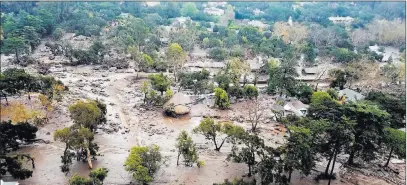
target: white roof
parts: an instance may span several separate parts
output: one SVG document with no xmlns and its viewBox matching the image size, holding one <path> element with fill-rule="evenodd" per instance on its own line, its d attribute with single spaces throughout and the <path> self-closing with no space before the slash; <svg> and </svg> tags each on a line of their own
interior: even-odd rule
<svg viewBox="0 0 407 185">
<path fill-rule="evenodd" d="M 338 94 L 340 95 L 338 96 L 345 96 L 346 98 L 346 100 L 352 101 L 361 100 L 362 100 L 366 97 L 361 94 L 353 90 L 349 89 L 342 89 L 344 90 L 340 90 Z"/>
</svg>

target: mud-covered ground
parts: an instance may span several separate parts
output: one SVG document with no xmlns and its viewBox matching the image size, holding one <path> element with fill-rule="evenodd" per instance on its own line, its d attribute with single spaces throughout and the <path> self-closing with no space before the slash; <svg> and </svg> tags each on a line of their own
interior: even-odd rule
<svg viewBox="0 0 407 185">
<path fill-rule="evenodd" d="M 152 184 L 170 184 L 205 185 L 223 181 L 224 179 L 243 178 L 249 170 L 246 165 L 225 160 L 231 148 L 231 144 L 226 143 L 219 152 L 214 151 L 212 142 L 208 141 L 201 135 L 192 135 L 193 139 L 197 144 L 200 159 L 205 161 L 204 168 L 176 166 L 176 157 L 175 140 L 182 129 L 191 133 L 192 129 L 199 124 L 200 120 L 205 116 L 215 117 L 219 120 L 229 120 L 248 129 L 250 125 L 246 120 L 247 111 L 246 102 L 237 102 L 232 105 L 231 109 L 222 111 L 210 108 L 213 103 L 209 98 L 191 107 L 191 111 L 189 115 L 179 118 L 170 118 L 163 116 L 161 108 L 150 108 L 142 106 L 143 96 L 140 89 L 143 79 L 135 79 L 136 75 L 133 69 L 116 70 L 118 69 L 102 70 L 96 66 L 78 66 L 72 67 L 55 64 L 59 59 L 48 61 L 46 55 L 38 54 L 40 58 L 48 63 L 52 63 L 51 75 L 62 81 L 69 89 L 60 103 L 56 104 L 55 108 L 50 117 L 49 123 L 39 128 L 37 135 L 38 138 L 50 141 L 50 144 L 40 143 L 24 147 L 17 152 L 30 154 L 35 160 L 36 166 L 32 177 L 19 183 L 23 185 L 51 185 L 66 184 L 71 176 L 75 173 L 86 177 L 89 171 L 87 163 L 73 161 L 70 173 L 66 176 L 60 171 L 61 157 L 64 147 L 63 143 L 53 141 L 53 134 L 55 130 L 67 127 L 73 124 L 66 107 L 81 99 L 99 99 L 107 105 L 107 124 L 98 129 L 94 139 L 99 146 L 99 155 L 93 163 L 93 168 L 102 167 L 108 168 L 109 172 L 104 184 L 130 184 L 132 180 L 131 175 L 125 170 L 123 165 L 131 147 L 139 145 L 146 145 L 155 144 L 159 146 L 166 160 L 165 165 L 158 171 Z M 377 177 L 356 171 L 347 173 L 339 161 L 334 171 L 341 175 L 331 184 L 367 184 L 394 184 Z M 267 121 L 259 125 L 260 134 L 269 146 L 278 146 L 285 142 L 285 130 L 283 126 L 273 121 Z M 291 184 L 297 185 L 328 184 L 324 181 L 317 182 L 312 179 L 318 172 L 303 178 L 298 172 L 294 172 Z M 259 101 L 269 110 L 273 102 L 272 97 L 261 94 Z M 7 64 L 6 57 L 2 56 L 2 71 L 7 68 L 16 66 Z M 18 101 L 30 104 L 25 96 L 17 98 L 10 98 L 10 101 Z M 325 164 L 323 160 L 316 165 L 318 171 L 323 171 Z M 24 67 L 29 73 L 35 73 L 35 66 Z M 138 77 L 146 77 L 147 74 L 139 73 Z M 405 182 L 405 177 L 401 176 L 399 182 Z M 269 112 L 265 112 L 266 116 L 271 116 Z M 175 92 L 178 88 L 172 87 Z"/>
</svg>

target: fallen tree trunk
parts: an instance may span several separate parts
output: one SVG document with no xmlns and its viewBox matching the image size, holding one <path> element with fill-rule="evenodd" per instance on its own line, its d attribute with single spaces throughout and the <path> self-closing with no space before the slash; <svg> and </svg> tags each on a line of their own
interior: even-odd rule
<svg viewBox="0 0 407 185">
<path fill-rule="evenodd" d="M 90 169 L 92 169 L 92 164 L 91 159 L 90 152 L 89 148 L 86 148 L 87 152 L 87 157 L 89 168 Z"/>
</svg>

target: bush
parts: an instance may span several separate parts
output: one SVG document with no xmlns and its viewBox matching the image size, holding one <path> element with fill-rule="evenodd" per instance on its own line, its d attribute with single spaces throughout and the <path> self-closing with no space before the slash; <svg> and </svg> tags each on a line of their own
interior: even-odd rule
<svg viewBox="0 0 407 185">
<path fill-rule="evenodd" d="M 245 96 L 244 91 L 240 86 L 233 86 L 229 87 L 229 88 L 227 92 L 231 95 L 230 96 L 238 98 L 243 98 Z"/>
<path fill-rule="evenodd" d="M 245 97 L 251 99 L 255 97 L 256 99 L 258 96 L 258 91 L 256 87 L 252 85 L 245 85 L 244 88 L 244 93 Z"/>
<path fill-rule="evenodd" d="M 151 145 L 153 146 L 143 147 L 137 147 L 139 146 L 133 147 L 130 151 L 130 153 L 125 162 L 125 166 L 126 170 L 132 173 L 133 178 L 143 184 L 145 184 L 152 181 L 153 179 L 153 175 L 157 172 L 161 165 L 162 157 L 159 146 L 155 145 Z"/>
<path fill-rule="evenodd" d="M 53 36 L 54 40 L 59 40 L 64 36 L 65 32 L 62 28 L 56 28 L 53 33 Z"/>
<path fill-rule="evenodd" d="M 219 61 L 224 60 L 227 58 L 228 53 L 226 49 L 217 47 L 212 49 L 211 49 L 209 53 L 209 58 L 211 58 Z"/>
<path fill-rule="evenodd" d="M 30 56 L 25 55 L 21 57 L 20 57 L 18 62 L 15 58 L 13 61 L 13 63 L 24 67 L 28 66 L 30 64 L 38 63 L 38 61 L 34 59 L 34 58 Z"/>
<path fill-rule="evenodd" d="M 238 47 L 234 47 L 231 52 L 231 56 L 234 57 L 241 57 L 243 58 L 245 56 L 244 51 L 242 48 Z"/>
<path fill-rule="evenodd" d="M 226 109 L 230 106 L 230 102 L 228 96 L 228 95 L 225 90 L 224 90 L 220 88 L 216 88 L 214 89 L 215 95 L 215 106 L 217 106 L 221 109 Z"/>
<path fill-rule="evenodd" d="M 337 48 L 332 51 L 332 54 L 335 58 L 336 63 L 337 62 L 346 63 L 351 61 L 357 58 L 357 54 L 356 54 L 348 49 L 344 48 Z"/>
<path fill-rule="evenodd" d="M 170 79 L 162 73 L 158 74 L 152 74 L 147 77 L 151 80 L 151 84 L 153 88 L 154 89 L 161 92 L 162 96 L 163 94 L 163 92 L 167 90 L 169 87 L 171 83 Z"/>
</svg>

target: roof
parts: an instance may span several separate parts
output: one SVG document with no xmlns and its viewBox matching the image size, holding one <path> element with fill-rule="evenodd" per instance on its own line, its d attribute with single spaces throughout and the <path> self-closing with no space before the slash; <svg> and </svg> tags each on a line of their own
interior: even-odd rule
<svg viewBox="0 0 407 185">
<path fill-rule="evenodd" d="M 316 68 L 304 68 L 303 71 L 307 74 L 316 74 L 318 71 L 318 69 Z"/>
<path fill-rule="evenodd" d="M 1 185 L 19 185 L 19 183 L 17 181 L 13 182 L 4 182 L 2 179 L 1 181 Z"/>
<path fill-rule="evenodd" d="M 167 104 L 173 103 L 175 105 L 184 105 L 192 103 L 192 101 L 190 97 L 190 96 L 187 95 L 181 92 L 177 92 L 179 93 L 174 94 L 172 98 L 168 101 L 166 102 L 164 106 L 169 105 Z"/>
<path fill-rule="evenodd" d="M 286 105 L 290 106 L 291 108 L 299 110 L 302 109 L 308 109 L 309 105 L 304 104 L 300 101 L 298 100 L 294 100 L 296 101 L 291 101 L 286 103 Z"/>
<path fill-rule="evenodd" d="M 355 20 L 353 18 L 349 16 L 345 17 L 341 17 L 337 16 L 338 17 L 329 17 L 328 19 L 332 21 L 350 21 Z"/>
<path fill-rule="evenodd" d="M 272 110 L 277 111 L 284 111 L 284 107 L 278 104 L 274 103 L 271 107 Z"/>
<path fill-rule="evenodd" d="M 264 24 L 263 22 L 257 20 L 254 20 L 250 21 L 246 24 L 250 24 L 249 25 L 261 28 L 264 28 L 270 26 L 268 24 Z"/>
<path fill-rule="evenodd" d="M 348 99 L 346 100 L 352 101 L 361 100 L 365 98 L 366 97 L 362 95 L 362 94 L 355 91 L 347 88 L 347 89 L 340 90 L 338 94 L 340 95 L 338 96 L 344 96 Z"/>
</svg>

